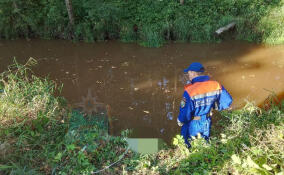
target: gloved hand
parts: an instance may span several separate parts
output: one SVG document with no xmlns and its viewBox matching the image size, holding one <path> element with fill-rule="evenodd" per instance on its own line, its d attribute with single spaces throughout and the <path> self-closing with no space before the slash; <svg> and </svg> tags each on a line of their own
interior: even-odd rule
<svg viewBox="0 0 284 175">
<path fill-rule="evenodd" d="M 183 123 L 181 122 L 177 119 L 177 122 L 178 126 L 181 126 L 179 127 L 183 126 Z"/>
</svg>

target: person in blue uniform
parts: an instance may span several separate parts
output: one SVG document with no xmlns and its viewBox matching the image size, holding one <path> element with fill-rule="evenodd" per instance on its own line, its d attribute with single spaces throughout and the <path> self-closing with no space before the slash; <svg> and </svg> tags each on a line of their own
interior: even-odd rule
<svg viewBox="0 0 284 175">
<path fill-rule="evenodd" d="M 230 108 L 232 101 L 232 97 L 228 92 L 221 84 L 216 81 L 210 80 L 210 77 L 206 75 L 202 75 L 205 69 L 201 63 L 193 62 L 188 68 L 184 70 L 185 75 L 188 77 L 191 83 L 186 85 L 184 88 L 183 98 L 180 105 L 180 111 L 177 120 L 178 125 L 182 127 L 180 132 L 189 148 L 190 146 L 189 140 L 192 136 L 196 137 L 199 133 L 202 137 L 208 141 L 210 136 L 211 122 L 211 118 L 210 113 L 212 109 L 219 110 L 219 111 Z"/>
</svg>

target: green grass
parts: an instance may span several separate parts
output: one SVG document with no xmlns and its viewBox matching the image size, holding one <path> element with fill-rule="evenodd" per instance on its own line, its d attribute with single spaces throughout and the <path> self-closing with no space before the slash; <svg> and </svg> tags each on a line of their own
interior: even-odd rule
<svg viewBox="0 0 284 175">
<path fill-rule="evenodd" d="M 142 45 L 148 47 L 159 47 L 170 40 L 185 42 L 219 42 L 222 37 L 217 37 L 213 34 L 217 29 L 226 25 L 232 22 L 236 22 L 236 30 L 229 32 L 228 36 L 234 39 L 245 40 L 258 43 L 277 44 L 283 44 L 284 18 L 284 0 L 237 0 L 207 0 L 201 1 L 185 0 L 184 5 L 180 5 L 179 1 L 167 0 L 157 1 L 159 0 L 134 0 L 130 1 L 120 0 L 111 0 L 107 1 L 97 0 L 72 0 L 75 23 L 72 28 L 69 24 L 66 7 L 63 1 L 57 1 L 53 0 L 49 1 L 22 1 L 4 0 L 0 2 L 0 37 L 5 39 L 24 38 L 46 38 L 83 40 L 88 42 L 119 39 L 124 42 L 137 42 Z M 133 26 L 137 26 L 138 32 L 133 30 Z"/>
<path fill-rule="evenodd" d="M 130 43 L 131 42 L 137 42 L 137 35 L 135 31 L 134 30 L 134 25 L 124 24 L 126 25 L 122 25 L 120 31 L 120 40 L 124 42 Z"/>
<path fill-rule="evenodd" d="M 283 104 L 281 109 L 279 106 L 274 106 L 267 111 L 258 108 L 251 104 L 247 104 L 243 109 L 230 112 L 223 112 L 219 124 L 223 128 L 213 134 L 209 145 L 203 138 L 196 138 L 192 143 L 192 148 L 188 150 L 185 145 L 182 137 L 178 135 L 173 139 L 174 148 L 161 151 L 154 155 L 142 156 L 135 158 L 137 164 L 126 162 L 128 168 L 134 170 L 133 174 L 145 173 L 146 174 L 233 174 L 279 174 L 284 173 L 284 164 L 283 160 L 284 156 L 284 117 Z"/>
<path fill-rule="evenodd" d="M 9 66 L 8 70 L 0 74 L 0 88 L 3 92 L 1 94 L 0 108 L 0 112 L 1 128 L 8 128 L 22 126 L 26 124 L 31 124 L 36 120 L 43 119 L 48 121 L 51 120 L 56 120 L 56 116 L 61 116 L 60 111 L 57 110 L 60 105 L 60 98 L 56 98 L 51 95 L 55 92 L 56 88 L 55 83 L 47 79 L 42 79 L 37 77 L 30 73 L 28 67 L 36 64 L 35 59 L 31 59 L 24 65 L 18 64 L 16 61 L 14 65 Z"/>
<path fill-rule="evenodd" d="M 159 26 L 146 26 L 141 29 L 140 34 L 141 39 L 140 40 L 140 44 L 147 47 L 159 47 L 163 45 L 165 41 L 165 39 L 164 39 L 161 31 L 159 31 Z"/>
<path fill-rule="evenodd" d="M 197 138 L 191 142 L 193 148 L 187 149 L 181 136 L 177 135 L 173 140 L 173 144 L 154 154 L 139 154 L 128 151 L 126 142 L 124 138 L 128 135 L 128 131 L 122 132 L 121 136 L 110 136 L 107 132 L 107 121 L 104 115 L 87 116 L 78 111 L 70 109 L 66 106 L 66 100 L 60 97 L 55 97 L 54 93 L 61 89 L 51 80 L 35 77 L 28 67 L 35 64 L 35 60 L 31 59 L 24 66 L 16 62 L 9 69 L 1 74 L 0 121 L 0 175 L 13 174 L 18 175 L 29 174 L 88 174 L 105 169 L 103 174 L 208 174 L 279 174 L 284 173 L 284 103 L 277 105 L 269 105 L 270 109 L 261 109 L 249 103 L 242 109 L 229 112 L 227 111 L 221 113 L 218 124 L 212 127 L 212 136 L 209 144 L 201 138 Z M 110 167 L 113 163 L 117 163 Z"/>
<path fill-rule="evenodd" d="M 9 67 L 8 71 L 3 72 L 0 79 L 2 92 L 0 102 L 0 174 L 55 174 L 89 174 L 93 171 L 102 169 L 119 158 L 125 150 L 126 142 L 123 138 L 127 132 L 123 132 L 123 136 L 119 137 L 109 136 L 107 130 L 107 123 L 104 116 L 99 115 L 93 116 L 86 116 L 78 111 L 71 110 L 67 107 L 66 102 L 63 98 L 54 96 L 54 93 L 59 91 L 56 84 L 50 80 L 39 78 L 33 75 L 29 68 L 36 63 L 34 59 L 30 59 L 24 66 L 15 61 L 15 64 Z"/>
</svg>

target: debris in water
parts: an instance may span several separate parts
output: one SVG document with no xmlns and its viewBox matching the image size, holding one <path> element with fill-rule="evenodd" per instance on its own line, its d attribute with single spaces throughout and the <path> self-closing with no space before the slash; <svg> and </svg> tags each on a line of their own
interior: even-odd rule
<svg viewBox="0 0 284 175">
<path fill-rule="evenodd" d="M 135 109 L 131 107 L 131 106 L 127 107 L 131 110 Z"/>
<path fill-rule="evenodd" d="M 122 90 L 125 89 L 121 87 L 120 89 Z"/>
<path fill-rule="evenodd" d="M 173 112 L 168 112 L 167 115 L 168 120 L 173 120 Z"/>
<path fill-rule="evenodd" d="M 124 62 L 120 65 L 123 66 L 129 66 L 129 62 Z"/>
<path fill-rule="evenodd" d="M 145 110 L 142 112 L 149 114 L 150 112 Z"/>
<path fill-rule="evenodd" d="M 113 66 L 110 68 L 114 69 L 118 67 Z"/>
<path fill-rule="evenodd" d="M 138 91 L 140 89 L 138 88 L 134 88 L 134 91 Z"/>
<path fill-rule="evenodd" d="M 67 72 L 64 73 L 69 74 L 68 70 Z"/>
<path fill-rule="evenodd" d="M 96 67 L 101 68 L 104 67 L 100 65 Z"/>
<path fill-rule="evenodd" d="M 244 74 L 241 78 L 244 80 L 245 78 Z"/>
<path fill-rule="evenodd" d="M 75 85 L 75 84 L 78 85 L 78 78 L 74 78 L 76 79 L 72 79 L 72 84 Z"/>
<path fill-rule="evenodd" d="M 167 93 L 171 92 L 171 91 L 167 89 L 166 88 L 164 92 Z"/>
<path fill-rule="evenodd" d="M 171 104 L 172 103 L 166 102 L 165 105 L 166 112 L 170 111 L 172 109 Z"/>
</svg>

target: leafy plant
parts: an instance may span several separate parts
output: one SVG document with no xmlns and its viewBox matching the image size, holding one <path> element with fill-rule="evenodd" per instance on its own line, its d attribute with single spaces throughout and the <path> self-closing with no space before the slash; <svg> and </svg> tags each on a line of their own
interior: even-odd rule
<svg viewBox="0 0 284 175">
<path fill-rule="evenodd" d="M 215 0 L 206 0 L 202 1 L 186 0 L 184 4 L 180 6 L 179 1 L 167 0 L 145 0 L 141 1 L 137 0 L 111 0 L 107 1 L 97 0 L 72 0 L 72 4 L 74 15 L 74 26 L 70 27 L 67 11 L 64 1 L 49 0 L 49 1 L 42 0 L 34 1 L 29 0 L 25 1 L 21 0 L 2 0 L 0 3 L 0 37 L 8 39 L 21 37 L 22 38 L 32 38 L 37 37 L 50 39 L 55 38 L 82 40 L 89 42 L 115 39 L 119 39 L 125 42 L 137 42 L 142 45 L 149 47 L 158 47 L 162 45 L 167 41 L 171 40 L 195 42 L 215 42 L 221 40 L 213 35 L 216 30 L 232 22 L 236 22 L 236 31 L 230 33 L 230 37 L 244 40 L 274 44 L 279 44 L 283 43 L 283 18 L 284 14 L 283 7 L 283 0 L 274 0 L 270 1 L 256 0 L 251 1 L 245 0 L 234 1 L 228 0 L 221 1 Z M 133 26 L 137 26 L 135 32 Z"/>
</svg>

